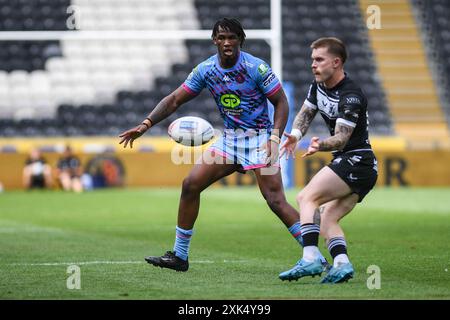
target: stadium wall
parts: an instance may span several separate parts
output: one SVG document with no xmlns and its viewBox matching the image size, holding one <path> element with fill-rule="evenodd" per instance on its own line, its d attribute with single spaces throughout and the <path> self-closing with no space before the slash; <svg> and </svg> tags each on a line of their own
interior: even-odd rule
<svg viewBox="0 0 450 320">
<path fill-rule="evenodd" d="M 184 153 L 189 156 L 185 159 L 189 164 L 175 164 L 173 159 L 181 163 L 180 153 L 174 153 L 173 148 L 177 145 L 166 138 L 143 138 L 135 143 L 134 149 L 122 149 L 115 138 L 96 139 L 94 144 L 92 139 L 87 138 L 65 141 L 48 139 L 44 140 L 28 140 L 0 139 L 0 181 L 6 190 L 22 189 L 22 172 L 29 150 L 32 146 L 40 148 L 48 163 L 55 169 L 60 153 L 66 144 L 70 144 L 82 162 L 84 170 L 90 174 L 94 181 L 96 187 L 110 186 L 117 187 L 125 186 L 132 187 L 180 187 L 182 180 L 186 177 L 193 165 L 195 158 L 201 154 L 201 149 L 197 149 L 195 154 Z M 379 177 L 377 186 L 450 186 L 450 150 L 407 151 L 403 142 L 393 139 L 384 140 L 372 142 L 378 159 Z M 332 155 L 321 153 L 305 159 L 297 157 L 295 161 L 295 186 L 299 187 L 305 185 L 318 170 L 330 161 Z M 256 180 L 253 174 L 235 174 L 221 181 L 217 182 L 215 186 L 232 185 L 256 185 Z M 185 151 L 191 150 L 183 147 Z"/>
</svg>

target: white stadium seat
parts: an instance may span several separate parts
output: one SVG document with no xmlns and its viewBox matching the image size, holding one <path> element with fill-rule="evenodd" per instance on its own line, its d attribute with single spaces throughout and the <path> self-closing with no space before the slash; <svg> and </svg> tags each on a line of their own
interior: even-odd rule
<svg viewBox="0 0 450 320">
<path fill-rule="evenodd" d="M 113 102 L 118 92 L 124 90 L 134 91 L 151 90 L 157 77 L 166 76 L 170 73 L 172 64 L 186 62 L 189 57 L 183 40 L 162 41 L 146 40 L 60 40 L 62 55 L 48 58 L 45 63 L 45 70 L 29 72 L 19 70 L 10 72 L 0 71 L 0 117 L 7 115 L 20 119 L 31 116 L 38 117 L 54 114 L 58 106 L 63 103 L 100 105 Z M 78 8 L 81 30 L 151 30 L 189 28 L 195 29 L 199 27 L 192 1 L 158 0 L 72 0 L 70 4 Z M 7 108 L 15 110 L 10 112 L 6 111 Z M 34 110 L 39 108 L 40 112 Z"/>
</svg>

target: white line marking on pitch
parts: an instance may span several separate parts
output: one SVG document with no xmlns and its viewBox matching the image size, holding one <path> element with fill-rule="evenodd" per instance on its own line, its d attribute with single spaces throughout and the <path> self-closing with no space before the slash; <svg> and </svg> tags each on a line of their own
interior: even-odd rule
<svg viewBox="0 0 450 320">
<path fill-rule="evenodd" d="M 135 264 L 144 263 L 141 261 L 87 261 L 83 262 L 56 262 L 36 263 L 14 263 L 9 265 L 20 266 L 50 266 L 71 265 L 80 265 L 101 264 Z"/>
<path fill-rule="evenodd" d="M 55 262 L 33 263 L 13 263 L 8 265 L 15 266 L 51 266 L 72 265 L 84 265 L 107 264 L 140 264 L 147 263 L 144 261 L 85 261 L 83 262 Z M 190 261 L 190 263 L 206 264 L 223 263 L 246 263 L 250 260 L 224 260 L 220 261 L 202 260 Z"/>
<path fill-rule="evenodd" d="M 66 232 L 62 231 L 64 230 L 53 228 L 40 227 L 34 226 L 14 227 L 10 226 L 12 227 L 0 227 L 0 234 L 6 234 L 27 233 L 51 233 L 62 234 Z"/>
</svg>

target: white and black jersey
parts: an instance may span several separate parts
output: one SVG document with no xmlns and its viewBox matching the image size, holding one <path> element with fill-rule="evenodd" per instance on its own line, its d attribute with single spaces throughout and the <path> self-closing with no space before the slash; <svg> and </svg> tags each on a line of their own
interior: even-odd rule
<svg viewBox="0 0 450 320">
<path fill-rule="evenodd" d="M 352 135 L 342 151 L 345 152 L 352 150 L 366 149 L 370 150 L 371 147 L 368 136 L 368 127 L 367 100 L 364 94 L 357 84 L 350 79 L 346 74 L 345 78 L 339 82 L 336 86 L 330 89 L 324 87 L 323 84 L 318 84 L 314 80 L 310 86 L 309 91 L 306 99 L 304 103 L 306 107 L 318 110 L 325 121 L 331 135 L 335 134 L 335 124 L 340 122 L 354 128 Z"/>
<path fill-rule="evenodd" d="M 319 111 L 326 123 L 331 135 L 335 135 L 335 129 L 336 123 L 342 123 L 355 129 L 343 150 L 333 152 L 333 158 L 328 167 L 334 171 L 343 181 L 347 183 L 354 193 L 358 194 L 359 198 L 358 202 L 361 202 L 368 192 L 373 188 L 376 183 L 378 175 L 377 160 L 371 148 L 368 136 L 367 100 L 361 89 L 350 79 L 345 74 L 345 78 L 337 84 L 334 88 L 328 89 L 314 81 L 311 85 L 306 99 L 304 103 L 305 107 L 311 108 Z"/>
</svg>

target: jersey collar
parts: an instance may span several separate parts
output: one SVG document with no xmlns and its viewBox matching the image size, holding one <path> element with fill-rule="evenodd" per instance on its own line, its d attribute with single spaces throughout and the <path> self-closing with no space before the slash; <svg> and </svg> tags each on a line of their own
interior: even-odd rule
<svg viewBox="0 0 450 320">
<path fill-rule="evenodd" d="M 230 71 L 234 69 L 239 65 L 241 61 L 243 56 L 243 53 L 240 49 L 239 57 L 235 65 L 230 68 L 222 68 L 220 64 L 220 61 L 219 56 L 217 53 L 215 57 L 216 63 L 216 65 L 219 70 L 227 72 L 228 71 Z"/>
</svg>

